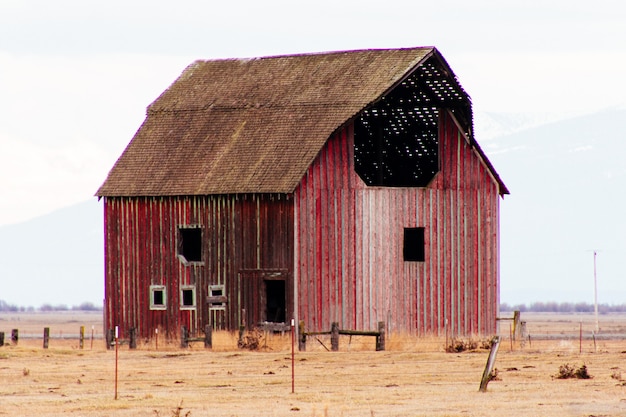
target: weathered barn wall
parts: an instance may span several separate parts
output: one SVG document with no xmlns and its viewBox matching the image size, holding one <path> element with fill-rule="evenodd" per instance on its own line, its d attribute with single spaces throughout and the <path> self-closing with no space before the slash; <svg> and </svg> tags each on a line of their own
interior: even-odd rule
<svg viewBox="0 0 626 417">
<path fill-rule="evenodd" d="M 265 310 L 250 293 L 251 288 L 261 291 L 265 279 L 284 279 L 287 293 L 292 294 L 291 277 L 293 262 L 293 201 L 284 195 L 225 195 L 221 196 L 105 198 L 105 317 L 107 329 L 119 325 L 122 338 L 130 327 L 136 327 L 139 337 L 151 337 L 157 328 L 171 337 L 177 337 L 180 325 L 184 325 L 196 332 L 210 322 L 217 328 L 236 329 L 244 319 L 248 324 L 264 319 Z M 202 227 L 202 263 L 184 264 L 177 255 L 178 227 L 190 225 Z M 210 285 L 224 285 L 228 302 L 223 310 L 210 310 L 206 300 Z M 150 285 L 165 285 L 167 295 L 167 308 L 163 310 L 150 310 Z M 196 309 L 180 310 L 180 288 L 185 285 L 196 285 Z M 293 311 L 289 296 L 287 311 Z M 242 317 L 242 308 L 246 310 L 247 317 Z"/>
<path fill-rule="evenodd" d="M 498 210 L 499 198 L 498 185 L 480 159 L 479 153 L 471 148 L 449 113 L 441 111 L 439 121 L 440 171 L 427 188 L 367 187 L 354 171 L 353 130 L 352 124 L 332 137 L 307 172 L 294 194 L 296 243 L 295 266 L 298 317 L 311 330 L 329 330 L 332 322 L 349 329 L 375 329 L 377 321 L 385 321 L 390 331 L 404 331 L 419 334 L 443 334 L 446 321 L 451 332 L 489 334 L 495 331 L 498 301 Z M 425 227 L 425 262 L 404 262 L 403 257 L 403 234 L 406 227 Z"/>
</svg>

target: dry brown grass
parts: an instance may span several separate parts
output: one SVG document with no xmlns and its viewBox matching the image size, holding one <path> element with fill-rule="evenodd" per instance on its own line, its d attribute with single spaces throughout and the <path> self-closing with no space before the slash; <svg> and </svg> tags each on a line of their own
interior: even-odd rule
<svg viewBox="0 0 626 417">
<path fill-rule="evenodd" d="M 175 414 L 193 416 L 491 416 L 622 416 L 626 415 L 626 385 L 622 378 L 626 365 L 626 341 L 598 340 L 595 350 L 590 340 L 585 340 L 582 354 L 577 340 L 538 340 L 522 348 L 519 343 L 510 344 L 505 335 L 496 362 L 499 378 L 490 383 L 487 393 L 479 393 L 478 388 L 488 354 L 485 350 L 457 353 L 444 353 L 445 339 L 436 337 L 422 338 L 394 334 L 388 335 L 386 352 L 374 352 L 374 337 L 340 337 L 340 352 L 327 352 L 322 343 L 330 348 L 330 339 L 309 339 L 306 352 L 295 352 L 295 393 L 291 393 L 291 335 L 265 335 L 258 351 L 236 350 L 236 334 L 215 332 L 213 351 L 205 350 L 201 341 L 182 351 L 176 343 L 159 343 L 159 351 L 149 342 L 132 351 L 126 345 L 119 349 L 118 399 L 114 401 L 115 352 L 106 350 L 102 341 L 80 351 L 76 340 L 52 339 L 48 350 L 42 349 L 41 339 L 24 339 L 16 346 L 0 347 L 0 416 L 44 415 L 49 416 L 171 416 Z M 593 379 L 554 379 L 563 364 L 584 365 Z M 560 318 L 540 325 L 556 330 L 561 326 L 578 328 L 577 317 L 565 322 Z M 10 332 L 9 322 L 0 320 L 0 331 Z M 72 321 L 64 334 L 69 334 L 77 323 Z M 535 325 L 527 315 L 530 330 Z"/>
</svg>

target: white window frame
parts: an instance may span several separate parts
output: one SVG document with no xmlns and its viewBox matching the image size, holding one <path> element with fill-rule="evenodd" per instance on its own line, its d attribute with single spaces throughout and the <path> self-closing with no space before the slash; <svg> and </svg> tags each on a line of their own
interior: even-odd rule
<svg viewBox="0 0 626 417">
<path fill-rule="evenodd" d="M 184 285 L 180 287 L 180 309 L 183 310 L 195 310 L 197 305 L 196 298 L 196 289 L 195 285 Z M 184 302 L 184 291 L 188 291 L 191 290 L 192 292 L 192 305 L 185 305 Z"/>
<path fill-rule="evenodd" d="M 167 310 L 167 290 L 165 285 L 150 285 L 150 310 Z M 161 291 L 163 296 L 163 304 L 155 304 L 155 292 Z"/>
<path fill-rule="evenodd" d="M 208 294 L 209 298 L 217 296 L 226 296 L 225 288 L 225 284 L 217 284 L 215 285 L 209 285 L 209 289 Z M 226 302 L 221 303 L 209 303 L 209 310 L 226 310 Z"/>
</svg>

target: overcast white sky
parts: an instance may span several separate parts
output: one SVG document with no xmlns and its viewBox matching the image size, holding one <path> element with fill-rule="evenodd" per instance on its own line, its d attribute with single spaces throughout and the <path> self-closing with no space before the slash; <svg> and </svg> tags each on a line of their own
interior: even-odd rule
<svg viewBox="0 0 626 417">
<path fill-rule="evenodd" d="M 112 165 L 143 120 L 146 107 L 195 59 L 260 56 L 290 53 L 385 47 L 436 46 L 444 55 L 473 100 L 475 112 L 556 112 L 583 113 L 623 103 L 626 89 L 626 21 L 623 7 L 616 1 L 585 2 L 529 0 L 515 2 L 489 1 L 371 1 L 364 0 L 299 2 L 271 0 L 209 2 L 203 1 L 119 1 L 95 2 L 80 0 L 0 0 L 0 225 L 15 223 L 91 198 Z M 476 129 L 480 143 L 481 120 L 477 116 Z"/>
</svg>

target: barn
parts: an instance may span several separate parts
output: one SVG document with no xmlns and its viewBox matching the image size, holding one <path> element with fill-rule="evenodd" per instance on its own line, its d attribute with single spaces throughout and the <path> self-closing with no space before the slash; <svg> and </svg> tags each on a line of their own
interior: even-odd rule
<svg viewBox="0 0 626 417">
<path fill-rule="evenodd" d="M 494 334 L 499 302 L 499 203 L 508 190 L 474 137 L 471 101 L 440 52 L 434 47 L 411 48 L 345 51 L 255 58 L 195 61 L 148 107 L 146 119 L 110 171 L 96 195 L 103 200 L 105 243 L 105 325 L 108 330 L 118 326 L 123 334 L 133 327 L 140 337 L 149 338 L 156 329 L 174 339 L 183 325 L 197 335 L 205 325 L 228 330 L 270 322 L 303 321 L 308 331 L 328 331 L 334 321 L 343 329 L 370 330 L 383 320 L 389 331 L 420 335 L 441 335 L 446 328 L 457 334 Z"/>
</svg>

